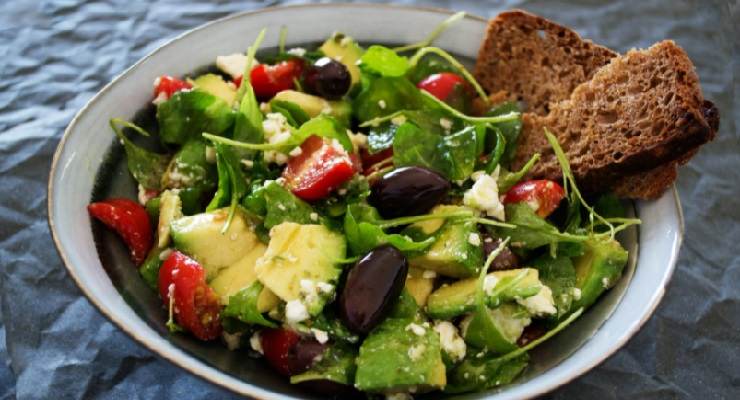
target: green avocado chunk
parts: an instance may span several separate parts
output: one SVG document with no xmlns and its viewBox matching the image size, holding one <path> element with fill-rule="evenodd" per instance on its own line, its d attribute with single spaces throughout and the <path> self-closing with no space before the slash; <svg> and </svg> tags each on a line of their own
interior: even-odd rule
<svg viewBox="0 0 740 400">
<path fill-rule="evenodd" d="M 357 63 L 362 55 L 363 51 L 352 38 L 341 33 L 336 33 L 325 41 L 320 48 L 324 55 L 340 62 L 346 66 L 351 76 L 351 81 L 353 85 L 360 81 L 360 70 Z"/>
<path fill-rule="evenodd" d="M 470 221 L 460 221 L 450 220 L 444 223 L 441 228 L 435 229 L 437 219 L 413 225 L 408 228 L 410 234 L 414 238 L 414 230 L 425 233 L 434 232 L 436 239 L 433 245 L 427 249 L 425 253 L 409 260 L 410 265 L 418 268 L 432 270 L 442 275 L 460 278 L 474 277 L 483 263 L 483 254 L 481 246 L 471 239 L 471 235 L 478 235 L 476 222 Z M 431 213 L 439 213 L 465 209 L 464 207 L 452 206 L 441 206 L 435 208 Z"/>
<path fill-rule="evenodd" d="M 198 77 L 190 83 L 194 86 L 194 87 L 205 91 L 224 100 L 229 105 L 233 105 L 235 98 L 236 98 L 237 88 L 232 84 L 226 83 L 221 76 L 214 74 L 205 74 Z"/>
<path fill-rule="evenodd" d="M 576 294 L 570 310 L 577 310 L 582 307 L 586 308 L 595 302 L 598 297 L 606 290 L 614 286 L 621 275 L 622 271 L 628 260 L 628 253 L 615 239 L 604 240 L 592 239 L 586 242 L 586 253 L 574 260 L 574 264 L 576 276 L 576 288 L 580 290 L 580 298 Z"/>
<path fill-rule="evenodd" d="M 487 349 L 493 353 L 503 354 L 517 349 L 516 341 L 521 335 L 525 327 L 531 323 L 530 315 L 523 307 L 513 304 L 505 304 L 499 307 L 492 309 L 480 310 L 466 317 L 461 324 L 463 338 L 468 344 L 480 349 Z"/>
<path fill-rule="evenodd" d="M 170 225 L 172 241 L 177 249 L 189 255 L 202 265 L 206 272 L 208 281 L 215 278 L 222 269 L 232 266 L 250 253 L 260 242 L 254 231 L 253 223 L 243 211 L 238 210 L 235 214 L 229 229 L 224 233 L 220 232 L 228 217 L 229 209 L 224 208 L 213 211 L 175 219 Z"/>
<path fill-rule="evenodd" d="M 349 124 L 349 120 L 351 113 L 351 107 L 348 102 L 343 100 L 329 101 L 323 98 L 309 94 L 292 90 L 285 90 L 276 94 L 272 101 L 290 102 L 301 108 L 311 119 L 323 114 L 328 114 L 344 124 L 345 126 Z"/>
<path fill-rule="evenodd" d="M 539 279 L 537 270 L 532 268 L 523 268 L 510 270 L 496 271 L 487 274 L 486 281 L 495 284 L 486 290 L 486 305 L 493 308 L 504 302 L 511 301 L 516 298 L 523 299 L 537 294 L 542 289 L 543 285 Z M 448 319 L 476 309 L 475 298 L 478 281 L 477 277 L 468 279 L 461 280 L 449 285 L 440 287 L 430 295 L 427 301 L 427 314 L 431 317 L 437 319 Z"/>
</svg>

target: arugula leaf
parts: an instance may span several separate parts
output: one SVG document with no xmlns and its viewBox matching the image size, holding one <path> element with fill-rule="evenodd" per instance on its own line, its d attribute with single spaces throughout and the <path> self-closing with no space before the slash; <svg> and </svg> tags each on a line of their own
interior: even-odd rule
<svg viewBox="0 0 740 400">
<path fill-rule="evenodd" d="M 508 121 L 500 122 L 496 124 L 496 128 L 502 133 L 505 139 L 506 146 L 503 152 L 501 160 L 508 165 L 512 160 L 515 154 L 518 138 L 521 132 L 522 126 L 521 113 L 518 118 Z M 520 113 L 521 109 L 516 102 L 506 102 L 492 108 L 486 115 L 492 117 L 506 115 L 512 112 Z"/>
<path fill-rule="evenodd" d="M 353 385 L 356 368 L 355 358 L 357 357 L 357 349 L 353 346 L 340 343 L 334 343 L 323 353 L 320 360 L 307 371 L 290 377 L 290 383 L 293 384 L 317 380 L 323 380 L 345 385 Z"/>
<path fill-rule="evenodd" d="M 245 92 L 235 117 L 234 128 L 232 138 L 241 142 L 254 143 L 261 143 L 264 141 L 263 120 L 262 114 L 250 83 L 248 82 L 242 84 L 250 86 Z M 237 155 L 241 158 L 253 159 L 256 152 L 248 149 L 241 149 L 236 151 Z"/>
<path fill-rule="evenodd" d="M 344 226 L 345 234 L 352 255 L 363 255 L 374 248 L 382 244 L 388 243 L 392 245 L 402 252 L 407 253 L 421 251 L 428 247 L 434 242 L 434 238 L 429 238 L 423 241 L 416 242 L 408 236 L 397 234 L 386 234 L 381 227 L 376 224 L 382 221 L 377 212 L 373 207 L 362 204 L 351 204 L 347 209 L 344 220 Z"/>
<path fill-rule="evenodd" d="M 213 198 L 206 208 L 206 211 L 212 211 L 224 207 L 229 204 L 231 194 L 231 190 L 229 169 L 226 164 L 227 162 L 224 158 L 223 153 L 216 153 L 218 179 L 217 190 Z"/>
<path fill-rule="evenodd" d="M 257 305 L 260 294 L 264 287 L 261 282 L 256 281 L 248 287 L 243 289 L 229 297 L 229 301 L 223 312 L 224 317 L 234 317 L 245 323 L 259 325 L 271 328 L 276 328 L 277 324 L 265 318 L 257 309 Z"/>
<path fill-rule="evenodd" d="M 390 114 L 402 110 L 410 110 L 422 108 L 422 101 L 420 95 L 420 91 L 407 79 L 403 77 L 380 77 L 375 79 L 371 79 L 367 81 L 367 85 L 354 100 L 352 105 L 353 113 L 360 122 L 368 121 L 372 119 Z"/>
<path fill-rule="evenodd" d="M 299 127 L 305 123 L 310 119 L 309 115 L 299 106 L 293 102 L 273 99 L 270 103 L 270 107 L 273 112 L 278 112 L 285 116 L 290 124 L 295 127 Z"/>
<path fill-rule="evenodd" d="M 360 68 L 364 71 L 378 74 L 382 76 L 391 77 L 400 77 L 405 75 L 409 67 L 408 59 L 404 56 L 400 56 L 392 50 L 386 47 L 378 45 L 371 45 L 365 52 L 360 59 L 361 63 Z"/>
<path fill-rule="evenodd" d="M 513 172 L 503 169 L 502 170 L 497 181 L 497 185 L 500 193 L 504 193 L 507 191 L 522 179 L 535 164 L 540 158 L 540 154 L 536 152 L 532 157 L 519 171 Z"/>
<path fill-rule="evenodd" d="M 501 227 L 497 227 L 496 230 L 501 237 L 509 236 L 513 247 L 528 249 L 532 249 L 551 244 L 555 245 L 559 242 L 582 242 L 587 240 L 587 236 L 559 232 L 557 228 L 536 214 L 529 205 L 522 203 L 513 203 L 505 206 L 506 220 L 507 222 L 516 226 L 515 228 Z"/>
<path fill-rule="evenodd" d="M 247 180 L 242 170 L 238 158 L 230 147 L 223 145 L 219 143 L 215 143 L 215 147 L 217 159 L 217 167 L 219 174 L 219 187 L 213 199 L 206 209 L 209 211 L 226 205 L 228 198 L 229 213 L 227 219 L 222 228 L 222 233 L 227 231 L 230 225 L 240 201 L 248 193 Z"/>
<path fill-rule="evenodd" d="M 550 255 L 546 254 L 531 261 L 530 264 L 539 271 L 539 275 L 540 281 L 551 289 L 555 306 L 557 310 L 556 319 L 567 314 L 570 310 L 573 299 L 573 294 L 576 283 L 576 275 L 574 266 L 570 258 L 566 256 L 559 256 L 553 259 Z"/>
<path fill-rule="evenodd" d="M 161 189 L 161 179 L 169 163 L 170 157 L 169 155 L 154 153 L 136 145 L 124 134 L 122 129 L 119 125 L 125 128 L 130 128 L 146 136 L 150 136 L 147 132 L 135 125 L 124 120 L 113 118 L 109 123 L 115 134 L 122 143 L 127 159 L 127 166 L 134 179 L 146 189 L 152 189 L 157 190 Z"/>
<path fill-rule="evenodd" d="M 187 141 L 173 156 L 161 180 L 163 188 L 197 188 L 205 191 L 209 191 L 216 187 L 217 167 L 207 161 L 206 152 L 207 143 L 202 139 L 197 137 Z"/>
<path fill-rule="evenodd" d="M 461 364 L 448 373 L 448 379 L 447 386 L 442 390 L 446 393 L 460 393 L 481 391 L 510 383 L 528 366 L 529 356 L 525 353 L 517 357 L 511 359 L 503 360 L 489 357 L 485 358 L 478 358 L 471 354 L 466 357 Z"/>
<path fill-rule="evenodd" d="M 475 127 L 471 126 L 453 134 L 446 136 L 435 135 L 424 131 L 413 123 L 407 122 L 397 128 L 393 144 L 394 154 L 393 158 L 395 166 L 402 166 L 413 165 L 426 167 L 441 173 L 451 180 L 463 180 L 468 178 L 474 170 L 477 157 L 477 146 L 476 141 L 477 137 Z"/>
<path fill-rule="evenodd" d="M 167 144 L 183 144 L 195 137 L 200 137 L 201 133 L 206 132 L 217 135 L 222 133 L 232 126 L 234 118 L 234 113 L 230 106 L 223 100 L 199 89 L 187 91 L 181 91 L 173 94 L 171 98 L 157 106 L 157 118 L 160 129 L 160 139 Z"/>
<path fill-rule="evenodd" d="M 274 226 L 284 222 L 293 222 L 301 224 L 314 224 L 319 222 L 310 217 L 314 212 L 312 207 L 307 203 L 298 198 L 281 185 L 274 181 L 266 181 L 263 185 L 255 187 L 250 195 L 245 198 L 244 203 L 245 207 L 250 211 L 260 216 L 264 216 L 264 225 L 268 230 Z"/>
<path fill-rule="evenodd" d="M 302 144 L 306 139 L 312 135 L 316 135 L 330 139 L 335 139 L 350 153 L 354 151 L 352 143 L 347 133 L 347 131 L 337 120 L 330 116 L 326 115 L 320 115 L 309 120 L 302 125 L 295 134 L 294 142 L 298 145 Z"/>
<path fill-rule="evenodd" d="M 437 54 L 429 53 L 420 58 L 416 65 L 408 71 L 407 76 L 413 83 L 417 83 L 431 75 L 446 72 L 457 72 L 457 69 L 445 59 Z"/>
</svg>

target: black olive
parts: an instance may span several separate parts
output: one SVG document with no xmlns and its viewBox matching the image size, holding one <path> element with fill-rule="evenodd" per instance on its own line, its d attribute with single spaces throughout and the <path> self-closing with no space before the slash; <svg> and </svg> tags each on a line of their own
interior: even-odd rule
<svg viewBox="0 0 740 400">
<path fill-rule="evenodd" d="M 307 71 L 304 80 L 304 85 L 307 92 L 318 95 L 327 99 L 332 100 L 339 99 L 347 93 L 351 84 L 351 76 L 346 66 L 339 62 L 327 57 L 322 57 L 313 64 Z"/>
<path fill-rule="evenodd" d="M 518 256 L 512 252 L 508 246 L 505 246 L 492 262 L 489 270 L 493 271 L 496 270 L 503 270 L 516 268 L 519 264 Z M 483 242 L 483 248 L 484 258 L 487 259 L 491 252 L 492 252 L 498 248 L 502 241 L 500 238 L 496 238 L 486 237 Z"/>
<path fill-rule="evenodd" d="M 393 218 L 403 216 L 424 214 L 440 202 L 451 188 L 450 182 L 436 172 L 420 167 L 403 167 L 390 172 L 378 180 L 372 187 L 368 202 L 375 207 L 384 218 Z"/>
<path fill-rule="evenodd" d="M 387 316 L 403 289 L 408 271 L 408 263 L 406 257 L 393 246 L 386 244 L 373 249 L 362 258 L 349 272 L 339 300 L 340 318 L 350 330 L 363 334 L 367 334 Z"/>
<path fill-rule="evenodd" d="M 292 347 L 289 350 L 287 358 L 288 364 L 288 369 L 291 375 L 301 374 L 311 368 L 318 359 L 325 351 L 328 346 L 313 339 L 303 338 Z"/>
</svg>

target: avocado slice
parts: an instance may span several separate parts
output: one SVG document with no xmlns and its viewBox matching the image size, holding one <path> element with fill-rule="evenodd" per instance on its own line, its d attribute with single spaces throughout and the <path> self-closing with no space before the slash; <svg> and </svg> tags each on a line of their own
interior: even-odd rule
<svg viewBox="0 0 740 400">
<path fill-rule="evenodd" d="M 411 267 L 408 272 L 405 284 L 405 288 L 414 299 L 419 307 L 423 307 L 426 303 L 429 296 L 432 292 L 436 273 L 432 271 L 427 271 Z"/>
<path fill-rule="evenodd" d="M 218 275 L 220 270 L 231 266 L 246 256 L 260 242 L 254 231 L 253 225 L 244 211 L 237 210 L 228 229 L 224 234 L 220 232 L 228 217 L 229 211 L 227 208 L 175 219 L 170 225 L 172 239 L 175 247 L 192 257 L 204 267 L 209 281 Z"/>
<path fill-rule="evenodd" d="M 346 127 L 349 123 L 349 119 L 352 111 L 349 102 L 344 100 L 330 101 L 323 98 L 305 93 L 292 90 L 285 90 L 276 94 L 273 100 L 284 101 L 293 103 L 300 107 L 308 116 L 312 118 L 324 114 L 328 114 L 344 124 Z"/>
<path fill-rule="evenodd" d="M 337 32 L 324 42 L 320 48 L 324 55 L 342 63 L 346 66 L 351 76 L 351 81 L 353 85 L 359 82 L 361 76 L 359 67 L 357 63 L 360 59 L 363 53 L 362 48 L 350 37 L 342 33 Z"/>
<path fill-rule="evenodd" d="M 571 306 L 571 310 L 577 310 L 582 307 L 586 308 L 593 304 L 604 291 L 614 286 L 621 275 L 622 271 L 628 260 L 628 252 L 614 239 L 605 240 L 591 239 L 586 242 L 586 250 L 584 254 L 574 260 L 574 264 L 576 276 L 576 286 L 580 291 L 580 297 L 574 295 L 574 300 Z"/>
<path fill-rule="evenodd" d="M 173 220 L 182 217 L 182 204 L 179 195 L 176 191 L 166 190 L 160 195 L 160 202 L 157 232 L 157 248 L 161 249 L 166 247 L 170 241 L 170 225 Z"/>
<path fill-rule="evenodd" d="M 210 74 L 205 74 L 198 77 L 194 80 L 188 80 L 194 88 L 198 88 L 224 100 L 230 107 L 236 99 L 237 89 L 234 84 L 228 83 L 219 75 L 208 73 Z"/>
<path fill-rule="evenodd" d="M 486 287 L 486 304 L 490 307 L 495 307 L 505 302 L 537 295 L 544 287 L 539 279 L 537 270 L 532 268 L 521 268 L 519 269 L 496 271 L 487 274 L 485 282 L 490 282 Z M 478 282 L 478 278 L 469 278 L 441 287 L 432 293 L 427 301 L 427 314 L 431 317 L 437 319 L 448 319 L 476 309 L 475 296 Z"/>
<path fill-rule="evenodd" d="M 446 369 L 441 354 L 439 336 L 428 323 L 423 322 L 420 315 L 410 318 L 388 318 L 371 332 L 361 345 L 357 362 L 355 385 L 358 389 L 369 392 L 397 393 L 410 391 L 424 392 L 442 388 L 446 385 Z"/>
<path fill-rule="evenodd" d="M 505 304 L 493 309 L 481 309 L 466 317 L 461 324 L 462 336 L 467 343 L 475 347 L 501 354 L 509 352 L 517 348 L 516 342 L 521 335 L 525 327 L 531 323 L 531 318 L 524 308 L 515 304 Z"/>
<path fill-rule="evenodd" d="M 343 236 L 331 231 L 323 225 L 303 225 L 291 222 L 285 222 L 273 227 L 270 231 L 270 240 L 264 255 L 256 261 L 255 269 L 258 279 L 281 299 L 286 302 L 300 300 L 306 307 L 310 315 L 316 315 L 321 312 L 326 301 L 333 296 L 341 269 L 338 261 L 346 257 L 346 243 Z M 317 289 L 310 293 L 306 293 L 307 286 Z M 327 284 L 331 286 L 331 290 L 320 289 Z"/>
<path fill-rule="evenodd" d="M 413 239 L 419 231 L 425 233 L 433 230 L 436 237 L 434 244 L 423 254 L 408 260 L 411 266 L 435 271 L 440 274 L 451 277 L 464 278 L 476 275 L 483 262 L 483 254 L 481 245 L 470 240 L 471 235 L 478 235 L 477 224 L 472 221 L 458 221 L 450 220 L 445 222 L 440 228 L 434 229 L 436 224 L 434 220 L 421 224 L 416 224 L 409 227 L 407 232 Z M 436 207 L 431 213 L 467 209 L 464 207 L 454 206 Z"/>
<path fill-rule="evenodd" d="M 264 244 L 258 242 L 245 256 L 234 264 L 219 271 L 218 275 L 208 284 L 216 293 L 219 296 L 221 304 L 225 306 L 229 304 L 229 299 L 243 289 L 250 287 L 257 279 L 255 268 L 256 261 L 264 254 L 267 248 Z M 257 310 L 261 313 L 267 312 L 277 307 L 279 303 L 279 298 L 267 288 L 263 288 L 257 301 Z"/>
</svg>

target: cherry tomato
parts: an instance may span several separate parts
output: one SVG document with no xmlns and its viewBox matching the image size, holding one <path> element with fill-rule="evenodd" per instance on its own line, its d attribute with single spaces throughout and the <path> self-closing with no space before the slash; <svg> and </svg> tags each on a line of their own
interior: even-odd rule
<svg viewBox="0 0 740 400">
<path fill-rule="evenodd" d="M 332 191 L 351 178 L 355 173 L 356 167 L 348 153 L 339 145 L 321 137 L 313 135 L 306 139 L 301 146 L 301 154 L 291 157 L 283 173 L 287 185 L 295 195 L 302 199 L 309 201 L 322 199 L 328 196 Z"/>
<path fill-rule="evenodd" d="M 103 223 L 110 228 L 117 232 L 128 246 L 134 263 L 138 266 L 144 261 L 153 241 L 153 236 L 149 216 L 143 206 L 129 199 L 109 199 L 104 201 L 92 203 L 87 207 L 89 214 Z"/>
<path fill-rule="evenodd" d="M 550 180 L 530 180 L 519 183 L 510 189 L 506 194 L 503 200 L 504 204 L 524 202 L 528 204 L 538 215 L 544 218 L 550 215 L 558 206 L 561 200 L 565 197 L 565 193 L 562 187 L 557 183 Z"/>
<path fill-rule="evenodd" d="M 202 266 L 192 259 L 178 251 L 173 251 L 164 262 L 159 271 L 158 287 L 165 306 L 169 306 L 170 295 L 174 295 L 174 312 L 175 322 L 201 340 L 212 340 L 218 337 L 221 332 L 220 312 L 221 308 L 217 295 L 206 283 L 206 274 Z"/>
<path fill-rule="evenodd" d="M 435 96 L 438 100 L 446 101 L 450 96 L 458 85 L 463 86 L 465 82 L 463 78 L 456 74 L 448 72 L 444 72 L 442 73 L 432 74 L 418 83 L 417 86 L 419 89 L 424 90 Z"/>
<path fill-rule="evenodd" d="M 280 91 L 292 89 L 294 86 L 294 80 L 301 76 L 302 70 L 302 63 L 296 59 L 292 59 L 272 65 L 259 64 L 252 69 L 250 73 L 250 78 L 256 97 L 261 100 L 267 100 L 271 98 Z"/>
<path fill-rule="evenodd" d="M 282 329 L 265 329 L 260 332 L 260 339 L 264 355 L 269 364 L 281 374 L 287 376 L 291 373 L 289 365 L 289 354 L 291 350 L 300 340 L 300 336 L 294 331 L 280 328 Z"/>
<path fill-rule="evenodd" d="M 163 75 L 158 78 L 155 83 L 154 97 L 159 97 L 162 93 L 167 100 L 175 93 L 182 90 L 192 88 L 191 84 L 187 82 L 167 75 Z"/>
</svg>

